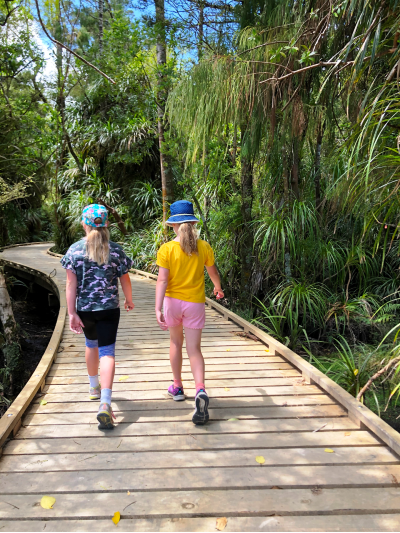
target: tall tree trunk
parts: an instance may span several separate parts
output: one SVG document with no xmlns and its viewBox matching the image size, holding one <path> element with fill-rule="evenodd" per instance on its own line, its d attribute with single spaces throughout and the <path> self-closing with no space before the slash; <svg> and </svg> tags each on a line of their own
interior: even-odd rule
<svg viewBox="0 0 400 533">
<path fill-rule="evenodd" d="M 167 49 L 165 31 L 165 11 L 164 0 L 154 0 L 155 4 L 156 14 L 157 40 L 156 47 L 158 71 L 157 76 L 157 96 L 158 118 L 158 126 L 162 190 L 163 212 L 163 223 L 167 218 L 168 206 L 173 200 L 173 184 L 172 173 L 169 159 L 166 153 L 165 140 L 165 106 L 168 94 L 168 77 L 166 73 L 167 53 Z"/>
<path fill-rule="evenodd" d="M 253 186 L 253 171 L 252 164 L 249 158 L 243 154 L 244 139 L 246 131 L 245 126 L 241 130 L 241 209 L 243 226 L 240 252 L 241 258 L 241 297 L 243 301 L 248 301 L 251 294 L 251 277 L 253 261 L 253 248 L 254 238 L 251 224 L 252 220 Z"/>
<path fill-rule="evenodd" d="M 104 27 L 104 0 L 98 0 L 98 11 L 99 23 L 98 21 L 99 29 L 99 53 L 100 57 L 101 57 L 103 53 L 103 49 Z"/>
<path fill-rule="evenodd" d="M 324 127 L 320 116 L 317 129 L 317 136 L 315 158 L 314 172 L 315 194 L 315 204 L 317 212 L 321 215 L 321 190 L 320 186 L 321 172 L 321 154 L 322 142 L 324 131 Z"/>
<path fill-rule="evenodd" d="M 13 313 L 11 301 L 8 292 L 4 275 L 0 269 L 0 320 L 2 324 L 6 343 L 10 343 L 17 340 L 17 329 L 15 319 Z"/>
<path fill-rule="evenodd" d="M 11 302 L 8 292 L 4 275 L 1 269 L 0 271 L 0 321 L 3 327 L 5 343 L 2 348 L 4 355 L 9 377 L 8 393 L 12 396 L 14 391 L 14 385 L 15 379 L 18 375 L 21 365 L 21 358 L 20 347 L 18 341 L 18 334 L 17 327 L 13 313 Z"/>
<path fill-rule="evenodd" d="M 200 0 L 199 5 L 199 23 L 198 44 L 198 58 L 199 62 L 202 59 L 203 53 L 204 28 L 204 5 L 202 1 Z"/>
<path fill-rule="evenodd" d="M 300 161 L 299 154 L 299 139 L 294 136 L 292 144 L 292 160 L 291 179 L 291 183 L 292 189 L 296 199 L 299 199 L 300 194 L 299 193 L 299 159 Z"/>
<path fill-rule="evenodd" d="M 288 161 L 286 149 L 284 142 L 282 145 L 282 175 L 283 179 L 284 199 L 286 209 L 288 208 L 289 204 L 289 188 L 288 167 Z"/>
</svg>

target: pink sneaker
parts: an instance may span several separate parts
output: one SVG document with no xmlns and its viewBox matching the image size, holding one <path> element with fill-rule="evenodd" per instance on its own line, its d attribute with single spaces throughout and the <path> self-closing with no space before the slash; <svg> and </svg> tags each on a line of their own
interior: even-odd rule
<svg viewBox="0 0 400 533">
<path fill-rule="evenodd" d="M 180 401 L 185 400 L 185 395 L 183 389 L 183 387 L 176 387 L 172 384 L 168 389 L 168 394 L 176 401 Z"/>
</svg>

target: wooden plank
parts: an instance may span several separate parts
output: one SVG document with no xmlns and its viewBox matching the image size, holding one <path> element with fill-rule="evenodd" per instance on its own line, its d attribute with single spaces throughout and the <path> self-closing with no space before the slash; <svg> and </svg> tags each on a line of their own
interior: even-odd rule
<svg viewBox="0 0 400 533">
<path fill-rule="evenodd" d="M 293 369 L 290 365 L 285 365 L 284 363 L 270 369 L 254 371 L 250 369 L 239 368 L 233 371 L 227 370 L 220 370 L 216 371 L 213 369 L 208 370 L 206 374 L 207 383 L 213 384 L 214 381 L 229 380 L 234 382 L 239 379 L 243 380 L 256 379 L 267 379 L 282 377 L 295 377 L 303 379 L 297 369 Z M 117 384 L 119 379 L 123 378 L 124 383 L 147 382 L 170 382 L 172 378 L 172 373 L 170 369 L 162 373 L 158 372 L 148 373 L 136 372 L 136 370 L 126 371 L 121 371 L 117 368 L 116 376 L 113 381 Z M 63 375 L 51 376 L 47 376 L 45 385 L 85 384 L 86 386 L 88 382 L 87 371 L 86 374 L 67 376 Z M 183 381 L 193 381 L 193 375 L 189 368 L 181 373 Z"/>
<path fill-rule="evenodd" d="M 262 344 L 254 341 L 248 341 L 239 337 L 236 338 L 228 338 L 221 340 L 212 340 L 212 338 L 205 338 L 202 342 L 202 347 L 215 347 L 219 346 L 223 347 L 236 346 L 247 349 L 248 346 L 254 346 L 262 350 Z M 129 348 L 134 349 L 137 345 L 141 349 L 151 349 L 163 347 L 165 348 L 169 348 L 169 341 L 167 338 L 154 342 L 150 340 L 148 342 L 144 342 L 141 340 L 131 340 L 128 336 L 124 339 L 118 339 L 121 341 Z M 72 347 L 85 347 L 84 340 L 81 338 L 77 340 L 61 342 L 60 346 L 65 348 Z M 184 342 L 183 346 L 185 346 Z"/>
<path fill-rule="evenodd" d="M 207 359 L 207 368 L 211 371 L 240 371 L 255 370 L 278 369 L 286 369 L 293 368 L 291 365 L 274 357 L 267 360 L 261 357 L 259 362 L 240 362 L 234 359 L 225 360 L 221 364 L 221 360 Z M 127 367 L 137 374 L 151 372 L 153 368 L 157 368 L 159 373 L 166 372 L 172 372 L 169 360 L 130 362 L 120 361 L 116 360 L 116 375 L 121 374 L 126 374 Z M 87 370 L 86 363 L 76 363 L 69 365 L 61 363 L 53 365 L 47 376 L 65 376 L 69 377 L 74 376 L 87 376 Z M 182 367 L 182 371 L 190 371 L 190 366 L 189 360 L 185 358 Z M 251 359 L 256 360 L 256 358 Z"/>
<path fill-rule="evenodd" d="M 192 432 L 185 435 L 176 436 L 172 435 L 166 436 L 140 436 L 132 437 L 121 435 L 121 425 L 110 432 L 96 433 L 96 437 L 87 437 L 53 438 L 15 439 L 9 442 L 3 451 L 3 455 L 12 454 L 43 454 L 66 453 L 99 453 L 147 451 L 154 452 L 173 450 L 179 451 L 186 450 L 246 449 L 272 448 L 327 447 L 334 449 L 341 446 L 382 446 L 381 442 L 368 431 L 355 430 L 356 424 L 349 424 L 345 431 L 321 431 L 316 434 L 309 431 L 304 432 L 270 433 L 230 434 L 228 439 L 225 434 L 201 434 L 194 425 Z M 320 426 L 316 424 L 312 429 L 322 426 L 326 422 L 326 418 Z"/>
<path fill-rule="evenodd" d="M 260 515 L 256 517 L 238 517 L 230 514 L 224 531 L 225 533 L 254 531 L 267 532 L 318 532 L 322 531 L 331 532 L 391 532 L 400 530 L 400 514 L 333 515 L 305 516 L 271 516 L 270 514 Z M 203 516 L 199 518 L 190 518 L 184 517 L 162 518 L 122 519 L 118 524 L 118 531 L 127 532 L 131 531 L 170 533 L 174 532 L 203 531 L 207 532 L 216 530 L 216 517 Z M 45 531 L 50 533 L 69 532 L 109 532 L 111 528 L 110 516 L 108 519 L 90 520 L 39 520 L 31 521 L 5 520 L 1 522 L 0 530 L 14 532 L 41 532 Z"/>
<path fill-rule="evenodd" d="M 235 408 L 237 413 L 241 413 L 247 418 L 257 418 L 260 409 L 267 409 L 273 407 L 301 406 L 314 405 L 337 405 L 335 401 L 328 396 L 322 395 L 294 396 L 276 396 L 268 397 L 264 396 L 246 397 L 244 396 L 232 398 L 212 398 L 212 410 Z M 164 400 L 134 401 L 119 400 L 113 403 L 113 413 L 133 411 L 151 411 L 155 417 L 155 412 L 163 411 L 165 413 L 169 413 L 177 411 L 193 411 L 193 404 L 191 401 L 179 402 L 174 401 L 170 398 Z M 61 402 L 53 403 L 49 402 L 45 405 L 40 404 L 41 397 L 38 397 L 35 402 L 31 406 L 29 412 L 24 419 L 24 424 L 27 424 L 28 417 L 36 413 L 65 413 L 66 411 L 74 413 L 97 413 L 98 409 L 98 402 L 94 401 L 78 402 Z"/>
<path fill-rule="evenodd" d="M 84 493 L 89 490 L 102 491 L 140 491 L 143 487 L 147 490 L 175 490 L 239 489 L 270 488 L 277 486 L 284 488 L 313 488 L 348 487 L 361 488 L 365 486 L 393 487 L 393 479 L 400 479 L 400 465 L 348 465 L 344 466 L 334 465 L 315 465 L 283 467 L 271 466 L 264 468 L 257 464 L 253 455 L 255 466 L 239 468 L 235 467 L 213 468 L 215 475 L 210 475 L 209 469 L 199 468 L 180 468 L 178 476 L 175 469 L 133 469 L 125 468 L 121 470 L 103 471 L 100 478 L 97 469 L 85 471 L 80 470 L 72 471 L 42 472 L 39 477 L 36 472 L 12 473 L 0 473 L 0 484 L 2 488 L 2 497 L 9 494 L 46 492 L 54 495 L 61 492 Z"/>
<path fill-rule="evenodd" d="M 134 324 L 130 325 L 122 323 L 118 330 L 117 340 L 126 339 L 137 340 L 149 338 L 157 338 L 169 340 L 169 332 L 161 330 L 162 329 L 157 330 L 153 327 L 146 329 L 140 327 L 140 329 L 136 329 Z M 233 338 L 237 337 L 247 339 L 239 335 L 235 335 L 235 332 L 242 332 L 242 330 L 238 328 L 234 331 L 229 327 L 224 330 L 221 328 L 204 328 L 202 338 L 215 337 Z M 75 334 L 65 329 L 63 333 L 63 338 L 66 341 L 74 340 L 82 337 L 79 337 Z"/>
<path fill-rule="evenodd" d="M 324 417 L 320 418 L 288 419 L 244 420 L 235 423 L 227 421 L 212 421 L 204 427 L 182 422 L 160 424 L 156 423 L 120 423 L 114 427 L 113 431 L 99 433 L 95 416 L 92 424 L 33 426 L 21 427 L 16 439 L 25 439 L 64 438 L 69 439 L 73 438 L 94 437 L 104 441 L 103 437 L 114 439 L 120 436 L 126 437 L 160 435 L 198 435 L 203 437 L 228 433 L 236 434 L 255 433 L 281 433 L 282 438 L 293 433 L 300 432 L 300 436 L 307 432 L 309 445 L 318 445 L 320 438 L 326 443 L 326 435 L 332 430 L 337 431 L 342 439 L 343 445 L 348 445 L 353 441 L 357 442 L 358 432 L 345 435 L 346 430 L 355 429 L 356 425 L 347 418 L 332 418 Z M 321 427 L 320 432 L 313 432 Z M 337 436 L 331 434 L 332 438 Z"/>
<path fill-rule="evenodd" d="M 110 520 L 112 513 L 119 510 L 124 518 L 130 517 L 145 518 L 143 517 L 226 516 L 243 514 L 249 516 L 266 513 L 270 515 L 309 513 L 348 513 L 350 503 L 358 514 L 375 512 L 397 514 L 400 507 L 400 488 L 367 488 L 360 490 L 349 488 L 321 489 L 323 491 L 306 489 L 288 489 L 284 491 L 267 489 L 247 490 L 227 490 L 171 491 L 118 493 L 106 492 L 101 493 L 57 494 L 56 503 L 51 510 L 43 509 L 39 504 L 42 494 L 7 495 L 6 503 L 0 500 L 0 517 L 4 519 L 15 519 L 23 516 L 27 518 L 91 518 L 96 517 Z M 177 477 L 175 472 L 171 477 Z"/>
<path fill-rule="evenodd" d="M 88 453 L 47 454 L 29 455 L 6 455 L 0 463 L 2 473 L 13 472 L 40 472 L 51 471 L 96 470 L 101 460 L 101 470 L 122 470 L 126 468 L 133 469 L 165 469 L 166 465 L 170 468 L 180 468 L 184 465 L 188 465 L 192 468 L 235 467 L 254 467 L 254 457 L 262 456 L 266 459 L 263 468 L 268 466 L 309 465 L 322 464 L 326 465 L 365 464 L 387 464 L 398 465 L 398 459 L 388 447 L 345 447 L 336 449 L 334 453 L 326 453 L 323 448 L 266 449 L 262 448 L 251 450 L 184 451 L 151 453 L 146 452 L 126 453 L 108 453 L 104 456 Z"/>
<path fill-rule="evenodd" d="M 304 385 L 302 386 L 277 386 L 249 388 L 244 391 L 242 387 L 208 387 L 207 389 L 212 401 L 216 398 L 237 398 L 244 394 L 248 397 L 285 396 L 319 394 L 323 395 L 322 390 L 313 385 Z M 158 390 L 154 390 L 130 391 L 126 390 L 113 392 L 113 403 L 122 400 L 170 400 L 166 388 Z M 69 400 L 83 402 L 91 402 L 87 391 L 80 393 L 74 393 L 72 397 L 64 394 L 56 393 L 53 394 L 47 393 L 39 399 L 44 399 L 48 402 L 65 402 Z M 195 388 L 185 388 L 185 394 L 188 399 L 194 399 L 195 392 Z"/>
<path fill-rule="evenodd" d="M 264 419 L 309 418 L 334 417 L 346 416 L 346 412 L 340 405 L 327 405 L 323 406 L 266 407 L 240 409 L 240 407 L 217 409 L 210 408 L 210 420 L 215 421 L 235 418 L 239 420 Z M 117 423 L 122 422 L 126 423 L 141 422 L 176 422 L 183 421 L 190 422 L 193 414 L 193 406 L 188 409 L 175 410 L 171 413 L 168 409 L 155 411 L 114 411 Z M 60 424 L 64 425 L 77 424 L 77 425 L 94 423 L 95 417 L 94 413 L 81 413 L 78 420 L 75 412 L 68 408 L 64 408 L 66 412 L 57 414 L 39 413 L 26 415 L 23 420 L 24 426 L 36 426 Z M 242 424 L 231 424 L 236 427 L 232 431 L 246 431 Z M 149 431 L 146 427 L 144 435 Z M 168 424 L 163 431 L 170 426 Z M 167 404 L 172 404 L 172 401 Z"/>
<path fill-rule="evenodd" d="M 218 357 L 223 357 L 244 356 L 251 351 L 251 355 L 257 355 L 264 356 L 266 352 L 274 356 L 274 352 L 268 349 L 261 348 L 257 345 L 249 346 L 244 350 L 242 346 L 231 346 L 227 348 L 224 346 L 202 346 L 202 352 L 205 354 L 211 353 L 218 354 Z M 150 349 L 151 348 L 146 349 L 139 346 L 135 346 L 135 351 L 134 355 L 132 345 L 119 344 L 116 348 L 116 354 L 122 354 L 128 350 L 132 355 L 132 356 L 137 358 L 137 354 L 150 355 L 159 354 L 168 355 L 168 347 L 158 347 Z M 76 346 L 73 344 L 68 344 L 68 346 L 60 346 L 59 355 L 62 356 L 68 352 L 80 352 L 80 355 L 84 356 L 84 346 Z M 232 352 L 229 354 L 222 355 L 226 352 Z"/>
<path fill-rule="evenodd" d="M 299 379 L 298 374 L 293 373 L 294 375 L 286 377 L 240 379 L 240 378 L 225 380 L 214 379 L 207 382 L 207 391 L 212 395 L 211 389 L 221 387 L 241 387 L 245 388 L 252 387 L 285 386 L 298 383 Z M 148 382 L 130 383 L 128 380 L 123 382 L 114 382 L 113 387 L 113 392 L 117 393 L 123 391 L 165 390 L 172 380 L 170 379 L 165 382 Z M 82 393 L 88 390 L 87 384 L 68 384 L 66 385 L 46 385 L 44 389 L 45 393 L 53 394 L 68 393 Z M 183 379 L 184 388 L 194 389 L 194 383 L 193 378 L 190 381 Z"/>
</svg>

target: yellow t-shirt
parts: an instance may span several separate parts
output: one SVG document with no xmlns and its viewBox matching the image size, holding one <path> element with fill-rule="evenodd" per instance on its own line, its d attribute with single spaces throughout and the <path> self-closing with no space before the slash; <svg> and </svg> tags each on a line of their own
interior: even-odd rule
<svg viewBox="0 0 400 533">
<path fill-rule="evenodd" d="M 198 254 L 193 254 L 189 256 L 182 251 L 179 241 L 171 241 L 162 245 L 157 254 L 157 265 L 169 270 L 169 276 L 166 296 L 189 302 L 198 303 L 205 303 L 205 297 L 204 266 L 213 266 L 215 261 L 213 251 L 210 245 L 201 239 L 197 240 Z"/>
</svg>

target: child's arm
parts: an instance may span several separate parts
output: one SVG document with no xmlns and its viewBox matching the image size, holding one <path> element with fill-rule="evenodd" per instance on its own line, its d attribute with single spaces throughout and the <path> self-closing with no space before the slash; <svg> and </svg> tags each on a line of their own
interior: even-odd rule
<svg viewBox="0 0 400 533">
<path fill-rule="evenodd" d="M 162 312 L 162 308 L 166 290 L 168 285 L 169 271 L 168 269 L 159 266 L 159 271 L 156 286 L 156 292 L 155 309 L 157 321 L 161 329 L 165 330 L 168 329 Z"/>
<path fill-rule="evenodd" d="M 134 304 L 132 300 L 132 290 L 131 281 L 128 273 L 125 274 L 120 277 L 120 279 L 121 287 L 125 296 L 125 300 L 124 305 L 125 309 L 129 312 L 129 311 L 134 309 Z"/>
<path fill-rule="evenodd" d="M 76 311 L 76 304 L 77 282 L 77 277 L 75 273 L 68 269 L 66 270 L 67 276 L 66 291 L 66 295 L 68 311 L 70 323 L 70 328 L 73 332 L 78 334 L 82 333 L 82 327 L 84 327 L 82 322 Z"/>
<path fill-rule="evenodd" d="M 213 291 L 216 296 L 217 299 L 221 299 L 224 297 L 224 293 L 221 288 L 221 286 L 220 277 L 216 266 L 214 265 L 212 266 L 206 266 L 207 271 L 214 285 L 214 291 Z"/>
</svg>

